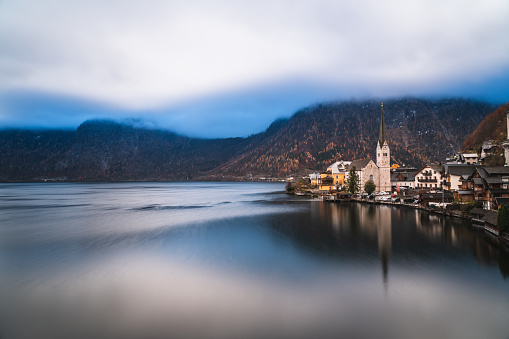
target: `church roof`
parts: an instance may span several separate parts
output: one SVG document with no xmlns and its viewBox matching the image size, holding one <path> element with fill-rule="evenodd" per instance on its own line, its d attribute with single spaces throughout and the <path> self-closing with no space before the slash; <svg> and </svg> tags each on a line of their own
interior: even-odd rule
<svg viewBox="0 0 509 339">
<path fill-rule="evenodd" d="M 384 118 L 383 105 L 383 103 L 382 102 L 381 109 L 381 120 L 380 127 L 379 142 L 381 148 L 386 140 L 386 135 Z"/>
<path fill-rule="evenodd" d="M 370 161 L 372 161 L 371 159 L 367 158 L 366 159 L 354 160 L 351 163 L 348 167 L 349 170 L 355 166 L 357 171 L 361 170 L 368 165 Z"/>
</svg>

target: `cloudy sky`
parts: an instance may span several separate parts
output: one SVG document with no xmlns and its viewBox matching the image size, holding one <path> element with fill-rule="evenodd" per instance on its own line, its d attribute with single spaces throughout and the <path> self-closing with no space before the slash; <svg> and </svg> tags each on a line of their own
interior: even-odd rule
<svg viewBox="0 0 509 339">
<path fill-rule="evenodd" d="M 262 131 L 276 118 L 289 116 L 300 108 L 323 101 L 373 97 L 384 99 L 400 96 L 465 96 L 497 103 L 509 102 L 509 0 L 359 0 L 259 1 L 195 0 L 174 1 L 102 0 L 0 0 L 0 127 L 58 127 L 75 128 L 84 120 L 93 118 L 142 119 L 146 124 L 173 130 L 186 135 L 209 137 L 242 136 Z"/>
</svg>

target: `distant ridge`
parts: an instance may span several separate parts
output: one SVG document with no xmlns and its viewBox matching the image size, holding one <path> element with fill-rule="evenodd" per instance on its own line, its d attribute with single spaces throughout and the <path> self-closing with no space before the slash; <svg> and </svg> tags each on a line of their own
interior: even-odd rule
<svg viewBox="0 0 509 339">
<path fill-rule="evenodd" d="M 373 158 L 379 131 L 380 102 L 372 100 L 320 104 L 300 110 L 290 118 L 277 120 L 268 127 L 266 131 L 246 138 L 200 139 L 186 137 L 167 131 L 157 130 L 109 121 L 86 121 L 74 131 L 52 130 L 41 131 L 13 130 L 0 130 L 0 181 L 29 181 L 52 180 L 87 181 L 189 180 L 231 180 L 235 177 L 268 176 L 281 177 L 304 174 L 314 170 L 322 170 L 338 159 L 358 159 L 366 157 Z M 454 99 L 432 101 L 412 98 L 384 101 L 384 108 L 387 138 L 390 145 L 393 163 L 418 166 L 426 162 L 440 159 L 459 150 L 465 139 L 495 107 L 486 103 L 472 100 Z"/>
</svg>

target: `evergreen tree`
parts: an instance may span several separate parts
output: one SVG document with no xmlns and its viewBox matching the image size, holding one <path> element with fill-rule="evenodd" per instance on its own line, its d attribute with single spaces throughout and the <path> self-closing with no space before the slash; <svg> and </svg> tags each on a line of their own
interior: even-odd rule
<svg viewBox="0 0 509 339">
<path fill-rule="evenodd" d="M 500 231 L 509 231 L 509 204 L 502 204 L 498 211 L 497 218 L 497 227 L 498 227 Z"/>
<path fill-rule="evenodd" d="M 364 191 L 369 195 L 373 193 L 376 189 L 376 185 L 375 184 L 372 180 L 369 180 L 365 183 L 364 187 Z"/>
<path fill-rule="evenodd" d="M 356 168 L 357 167 L 353 166 L 349 173 L 349 175 L 346 184 L 348 191 L 349 192 L 353 194 L 357 193 L 359 190 L 359 177 L 357 173 L 356 172 Z"/>
</svg>

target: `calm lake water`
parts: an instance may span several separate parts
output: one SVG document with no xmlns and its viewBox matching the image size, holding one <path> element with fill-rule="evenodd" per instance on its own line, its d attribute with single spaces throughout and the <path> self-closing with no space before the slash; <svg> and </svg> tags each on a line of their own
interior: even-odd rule
<svg viewBox="0 0 509 339">
<path fill-rule="evenodd" d="M 284 184 L 256 183 L 120 183 L 82 184 L 54 183 L 48 184 L 0 184 L 0 338 L 152 338 L 156 337 L 259 338 L 509 338 L 509 255 L 498 247 L 497 240 L 463 221 L 429 214 L 403 207 L 375 206 L 356 203 L 332 204 L 283 194 Z"/>
</svg>

